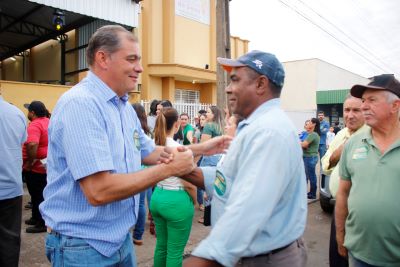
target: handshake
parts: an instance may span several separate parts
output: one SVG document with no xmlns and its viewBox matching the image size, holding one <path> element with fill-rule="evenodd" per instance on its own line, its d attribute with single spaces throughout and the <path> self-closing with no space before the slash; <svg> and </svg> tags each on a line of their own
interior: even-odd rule
<svg viewBox="0 0 400 267">
<path fill-rule="evenodd" d="M 190 173 L 194 170 L 196 166 L 194 162 L 194 155 L 211 155 L 223 153 L 227 150 L 233 137 L 227 136 L 220 136 L 211 139 L 203 143 L 186 146 L 172 147 L 165 147 L 163 151 L 160 154 L 158 161 L 161 164 L 165 164 L 166 171 L 168 172 L 169 176 L 175 176 L 179 177 Z"/>
</svg>

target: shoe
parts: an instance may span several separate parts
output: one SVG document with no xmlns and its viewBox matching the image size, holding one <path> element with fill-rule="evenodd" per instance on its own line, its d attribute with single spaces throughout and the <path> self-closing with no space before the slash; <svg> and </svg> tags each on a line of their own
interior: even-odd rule
<svg viewBox="0 0 400 267">
<path fill-rule="evenodd" d="M 31 202 L 27 202 L 29 203 L 25 205 L 24 208 L 27 209 L 32 209 L 32 203 Z"/>
<path fill-rule="evenodd" d="M 30 227 L 26 228 L 26 233 L 40 233 L 45 232 L 47 231 L 47 227 L 44 225 L 37 225 Z"/>
<path fill-rule="evenodd" d="M 25 219 L 25 224 L 30 225 L 36 225 L 37 224 L 37 220 L 31 217 L 30 219 L 26 220 Z"/>
<path fill-rule="evenodd" d="M 140 246 L 143 245 L 143 240 L 133 239 L 133 243 L 136 245 Z"/>
<path fill-rule="evenodd" d="M 309 195 L 306 197 L 310 200 L 315 200 L 316 198 L 316 196 Z"/>
<path fill-rule="evenodd" d="M 204 224 L 204 217 L 200 218 L 197 222 L 201 224 Z"/>
</svg>

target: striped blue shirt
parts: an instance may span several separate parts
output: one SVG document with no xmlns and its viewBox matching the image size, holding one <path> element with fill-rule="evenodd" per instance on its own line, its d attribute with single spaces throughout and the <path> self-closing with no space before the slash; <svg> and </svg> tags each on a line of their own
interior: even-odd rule
<svg viewBox="0 0 400 267">
<path fill-rule="evenodd" d="M 199 257 L 215 260 L 225 266 L 234 266 L 241 257 L 250 257 L 268 252 L 285 246 L 302 236 L 305 228 L 307 212 L 306 181 L 301 149 L 295 128 L 292 123 L 281 108 L 279 99 L 272 99 L 259 106 L 248 118 L 239 124 L 237 134 L 231 145 L 221 165 L 214 167 L 206 167 L 202 168 L 205 179 L 205 185 L 208 194 L 213 196 L 212 200 L 211 219 L 213 228 L 208 237 L 199 244 L 192 254 Z"/>
<path fill-rule="evenodd" d="M 22 166 L 23 162 L 22 157 L 22 146 L 27 137 L 27 128 L 25 116 L 18 108 L 8 103 L 0 96 L 0 200 L 14 198 L 23 194 L 22 183 Z"/>
<path fill-rule="evenodd" d="M 90 71 L 86 78 L 63 95 L 58 102 L 52 115 L 49 126 L 49 140 L 47 164 L 47 177 L 48 183 L 44 191 L 44 202 L 40 205 L 40 209 L 47 226 L 64 235 L 85 239 L 92 247 L 105 256 L 111 256 L 121 247 L 130 228 L 135 224 L 138 211 L 139 195 L 104 205 L 95 207 L 90 204 L 79 186 L 79 180 L 89 175 L 102 171 L 109 171 L 113 173 L 131 173 L 140 170 L 141 160 L 152 152 L 155 148 L 154 142 L 144 133 L 136 114 L 131 105 L 127 102 L 128 96 L 119 97 L 101 80 Z"/>
</svg>

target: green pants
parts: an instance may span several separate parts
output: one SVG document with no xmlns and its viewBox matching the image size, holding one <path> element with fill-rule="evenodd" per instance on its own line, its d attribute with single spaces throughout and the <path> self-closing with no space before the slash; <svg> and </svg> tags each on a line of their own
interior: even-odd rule
<svg viewBox="0 0 400 267">
<path fill-rule="evenodd" d="M 151 199 L 150 210 L 155 224 L 157 240 L 154 255 L 154 267 L 178 267 L 182 266 L 182 258 L 184 250 L 189 237 L 192 225 L 192 221 L 194 214 L 194 206 L 190 197 L 186 191 L 182 190 L 176 191 L 163 189 L 158 187 L 156 187 Z"/>
</svg>

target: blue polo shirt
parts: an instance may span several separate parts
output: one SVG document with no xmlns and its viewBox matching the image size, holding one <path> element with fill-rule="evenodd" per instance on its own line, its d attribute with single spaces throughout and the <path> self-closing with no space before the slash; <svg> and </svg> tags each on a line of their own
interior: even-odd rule
<svg viewBox="0 0 400 267">
<path fill-rule="evenodd" d="M 25 116 L 18 108 L 8 103 L 0 96 L 0 151 L 1 149 L 0 158 L 0 200 L 14 198 L 23 194 L 22 183 L 22 146 L 27 137 L 26 128 L 27 128 Z"/>
<path fill-rule="evenodd" d="M 305 229 L 307 212 L 306 181 L 301 149 L 294 125 L 280 107 L 280 99 L 273 99 L 262 104 L 245 120 L 239 124 L 237 133 L 221 165 L 217 167 L 202 167 L 207 194 L 212 195 L 212 214 L 211 218 L 213 229 L 207 238 L 201 242 L 192 255 L 217 261 L 224 266 L 234 266 L 240 258 L 253 256 L 266 253 L 289 244 L 303 235 Z"/>
<path fill-rule="evenodd" d="M 130 228 L 135 224 L 138 211 L 139 195 L 104 205 L 95 207 L 90 204 L 79 186 L 79 180 L 89 175 L 102 171 L 109 171 L 113 173 L 131 173 L 140 170 L 141 164 L 141 159 L 150 154 L 155 148 L 154 142 L 144 133 L 134 110 L 127 100 L 128 96 L 119 97 L 101 80 L 90 71 L 86 78 L 63 95 L 58 102 L 51 117 L 49 128 L 49 142 L 47 164 L 47 175 L 48 183 L 44 191 L 44 202 L 40 205 L 40 209 L 47 226 L 64 235 L 85 239 L 92 247 L 105 256 L 111 256 L 121 247 Z"/>
</svg>

